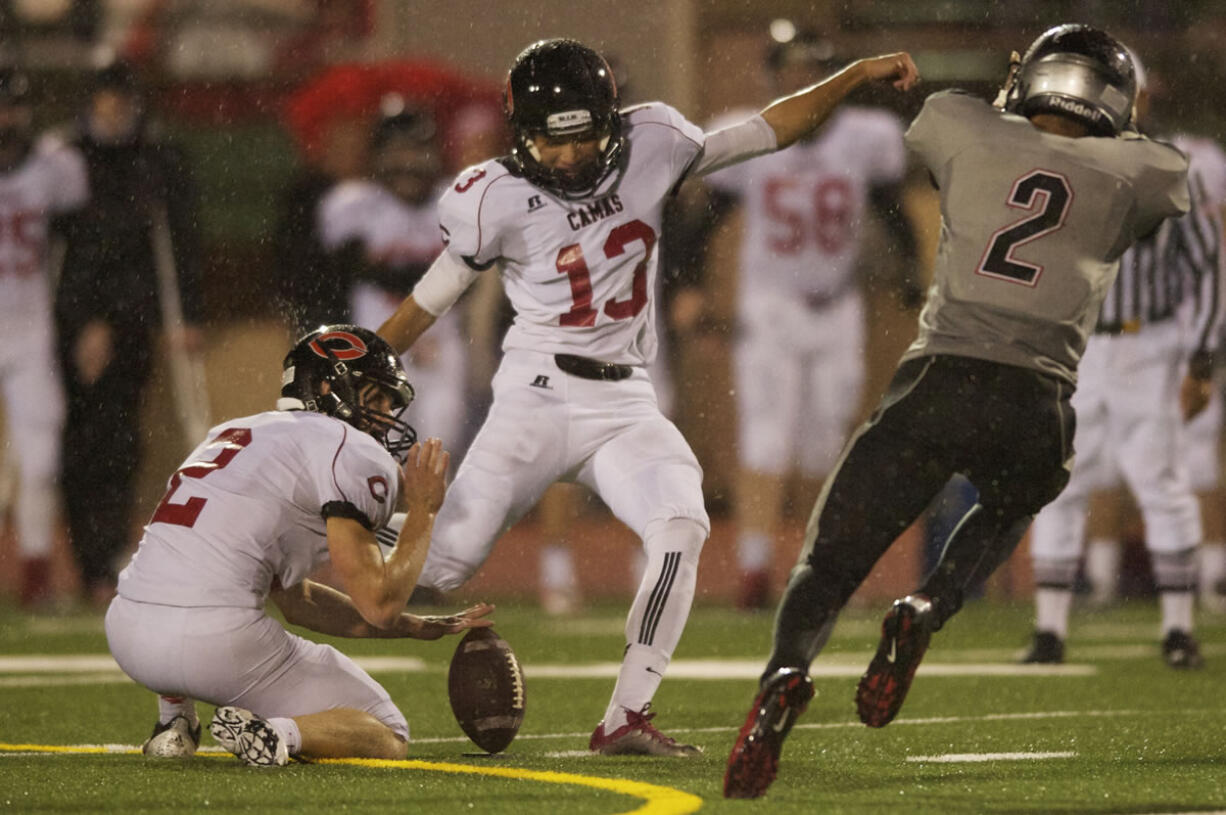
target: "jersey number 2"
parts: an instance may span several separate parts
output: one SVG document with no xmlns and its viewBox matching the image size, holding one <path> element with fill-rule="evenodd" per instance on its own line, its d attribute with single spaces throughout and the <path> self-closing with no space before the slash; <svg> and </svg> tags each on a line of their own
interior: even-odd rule
<svg viewBox="0 0 1226 815">
<path fill-rule="evenodd" d="M 193 462 L 180 469 L 172 476 L 168 490 L 153 514 L 151 523 L 167 523 L 191 528 L 194 524 L 208 499 L 192 496 L 183 504 L 171 503 L 171 499 L 182 483 L 183 478 L 204 478 L 210 473 L 223 468 L 252 441 L 252 431 L 246 428 L 230 428 L 217 436 L 208 447 L 223 445 L 222 451 L 211 461 Z"/>
<path fill-rule="evenodd" d="M 625 300 L 610 300 L 604 303 L 604 311 L 613 321 L 626 319 L 639 314 L 648 301 L 647 264 L 656 240 L 654 230 L 647 224 L 637 219 L 613 228 L 603 247 L 605 257 L 611 260 L 622 255 L 631 242 L 638 240 L 642 242 L 645 250 L 643 258 L 634 268 L 630 299 Z M 580 245 L 576 243 L 562 248 L 557 256 L 556 265 L 558 272 L 568 275 L 572 297 L 572 309 L 558 319 L 561 326 L 594 326 L 598 313 L 592 306 L 593 295 L 590 274 Z"/>
<path fill-rule="evenodd" d="M 998 230 L 991 239 L 977 271 L 981 274 L 1034 287 L 1044 268 L 1018 260 L 1012 256 L 1014 249 L 1058 230 L 1063 226 L 1073 195 L 1070 185 L 1064 176 L 1049 171 L 1035 170 L 1021 177 L 1015 182 L 1007 200 L 1009 206 L 1037 212 L 1031 216 Z"/>
</svg>

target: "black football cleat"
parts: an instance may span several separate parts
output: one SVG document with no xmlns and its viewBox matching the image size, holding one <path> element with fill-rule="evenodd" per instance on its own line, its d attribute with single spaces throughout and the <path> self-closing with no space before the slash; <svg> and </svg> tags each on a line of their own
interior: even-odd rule
<svg viewBox="0 0 1226 815">
<path fill-rule="evenodd" d="M 933 612 L 932 601 L 923 594 L 908 596 L 895 602 L 883 620 L 881 640 L 876 653 L 858 685 L 856 697 L 857 710 L 860 720 L 869 727 L 883 727 L 893 720 L 903 704 L 916 671 L 930 641 Z"/>
<path fill-rule="evenodd" d="M 767 681 L 755 699 L 728 759 L 724 780 L 724 798 L 758 798 L 766 792 L 776 776 L 783 742 L 796 720 L 806 709 L 814 694 L 813 683 L 805 671 L 795 668 L 786 668 L 778 671 Z"/>
<path fill-rule="evenodd" d="M 1164 659 L 1167 665 L 1176 669 L 1199 669 L 1204 667 L 1204 661 L 1201 655 L 1198 641 L 1190 634 L 1182 630 L 1174 629 L 1169 632 L 1164 639 L 1162 646 Z"/>
<path fill-rule="evenodd" d="M 1054 632 L 1038 630 L 1034 632 L 1033 639 L 1030 649 L 1025 653 L 1019 661 L 1022 664 L 1062 664 L 1064 660 L 1064 643 Z"/>
</svg>

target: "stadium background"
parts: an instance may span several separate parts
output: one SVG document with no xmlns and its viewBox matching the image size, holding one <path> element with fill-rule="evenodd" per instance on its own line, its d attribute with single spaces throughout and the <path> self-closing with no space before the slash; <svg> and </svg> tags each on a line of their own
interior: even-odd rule
<svg viewBox="0 0 1226 815">
<path fill-rule="evenodd" d="M 495 98 L 510 61 L 523 46 L 543 36 L 570 35 L 618 57 L 630 73 L 634 99 L 664 99 L 700 123 L 731 107 L 761 106 L 771 95 L 760 69 L 770 20 L 783 17 L 831 35 L 845 55 L 857 56 L 905 48 L 913 53 L 926 81 L 922 91 L 902 98 L 864 96 L 909 118 L 931 90 L 954 84 L 987 93 L 1003 75 L 1010 49 L 1022 49 L 1039 31 L 1056 22 L 1083 21 L 1106 27 L 1142 54 L 1157 84 L 1158 118 L 1165 126 L 1222 138 L 1226 113 L 1214 100 L 1226 61 L 1226 4 L 1209 0 L 1106 2 L 1099 0 L 1037 0 L 1028 4 L 974 0 L 749 3 L 744 0 L 539 0 L 516 4 L 469 0 L 360 0 L 316 3 L 305 0 L 255 0 L 206 3 L 186 0 L 26 0 L 0 3 L 0 37 L 6 50 L 26 63 L 37 80 L 39 125 L 52 126 L 71 118 L 83 92 L 81 78 L 97 41 L 143 56 L 155 80 L 153 108 L 188 149 L 201 182 L 205 254 L 206 367 L 211 415 L 215 421 L 268 408 L 276 394 L 279 363 L 290 338 L 275 304 L 270 236 L 278 194 L 299 161 L 299 146 L 285 125 L 285 104 L 311 75 L 333 64 L 420 59 L 454 70 Z M 715 527 L 700 571 L 700 601 L 722 601 L 734 592 L 733 528 L 726 510 L 735 462 L 735 429 L 724 336 L 682 337 L 675 350 L 679 424 L 702 460 Z M 580 582 L 592 598 L 630 592 L 633 536 L 599 507 L 591 507 L 582 520 Z M 146 404 L 147 448 L 135 521 L 141 523 L 161 495 L 167 475 L 186 453 L 162 364 Z M 537 541 L 529 522 L 511 533 L 465 593 L 504 597 L 534 590 Z M 868 410 L 914 331 L 914 318 L 871 287 Z M 298 66 L 281 51 L 281 64 L 266 55 L 294 36 L 307 37 L 312 15 L 336 6 L 349 16 L 348 26 Z M 719 314 L 730 315 L 736 223 L 715 233 L 708 252 L 707 280 Z M 913 581 L 919 562 L 917 533 L 882 563 L 861 596 L 890 597 Z M 935 245 L 936 213 L 926 183 L 918 177 L 907 195 L 909 214 L 921 225 L 926 259 Z M 1027 559 L 1019 552 L 990 588 L 999 595 L 1025 597 L 1031 588 Z M 791 564 L 807 508 L 794 508 L 774 567 L 781 576 Z M 0 537 L 0 593 L 13 593 L 15 555 L 11 533 Z M 891 257 L 872 248 L 884 241 L 872 237 L 864 252 L 866 280 L 888 273 Z M 60 591 L 70 591 L 75 578 L 63 541 L 58 546 L 55 579 Z M 335 123 L 361 127 L 338 100 Z M 207 21 L 207 37 L 184 29 L 193 19 Z"/>
</svg>

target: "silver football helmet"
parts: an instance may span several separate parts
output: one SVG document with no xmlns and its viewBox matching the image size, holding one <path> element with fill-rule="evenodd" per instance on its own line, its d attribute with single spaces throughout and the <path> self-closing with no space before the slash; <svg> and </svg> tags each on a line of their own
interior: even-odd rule
<svg viewBox="0 0 1226 815">
<path fill-rule="evenodd" d="M 1137 88 L 1135 67 L 1126 48 L 1107 33 L 1087 25 L 1067 24 L 1050 29 L 1034 41 L 1025 54 L 1005 89 L 1004 109 L 1026 116 L 1044 112 L 1056 113 L 1083 122 L 1095 136 L 1115 136 L 1131 123 Z"/>
</svg>

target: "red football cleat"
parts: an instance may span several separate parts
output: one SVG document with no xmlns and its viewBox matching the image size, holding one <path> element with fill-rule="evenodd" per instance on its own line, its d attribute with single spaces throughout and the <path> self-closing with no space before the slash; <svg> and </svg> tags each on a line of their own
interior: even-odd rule
<svg viewBox="0 0 1226 815">
<path fill-rule="evenodd" d="M 884 727 L 895 717 L 903 704 L 916 671 L 930 641 L 933 609 L 931 600 L 923 595 L 910 595 L 895 602 L 883 620 L 881 640 L 876 653 L 859 683 L 856 696 L 857 711 L 862 722 L 870 727 Z"/>
<path fill-rule="evenodd" d="M 778 671 L 770 678 L 756 697 L 729 757 L 724 780 L 724 798 L 757 798 L 764 794 L 776 776 L 783 742 L 796 720 L 805 710 L 814 694 L 811 678 L 803 671 L 796 668 L 786 668 Z"/>
<path fill-rule="evenodd" d="M 600 723 L 590 739 L 589 750 L 605 755 L 645 755 L 679 757 L 691 757 L 701 755 L 702 749 L 692 745 L 682 744 L 660 732 L 651 722 L 656 714 L 648 712 L 651 705 L 646 705 L 640 713 L 626 709 L 628 723 L 606 734 L 604 722 Z"/>
</svg>

